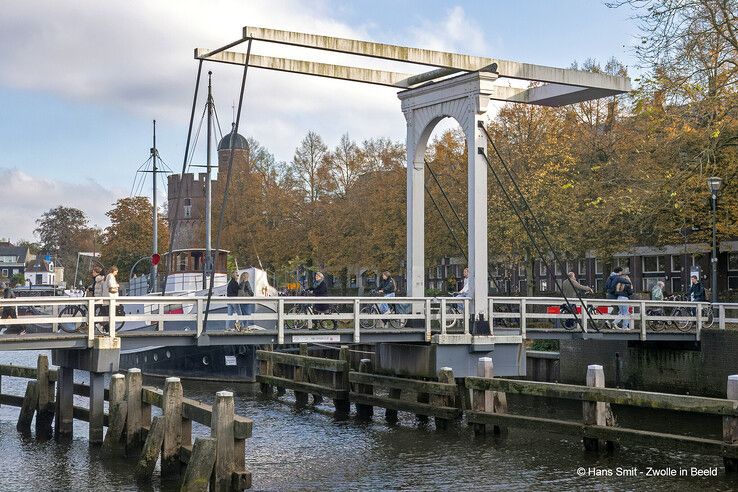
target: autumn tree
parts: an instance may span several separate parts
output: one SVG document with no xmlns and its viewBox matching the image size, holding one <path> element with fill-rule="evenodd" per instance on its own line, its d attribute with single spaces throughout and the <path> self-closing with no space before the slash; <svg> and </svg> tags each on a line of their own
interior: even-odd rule
<svg viewBox="0 0 738 492">
<path fill-rule="evenodd" d="M 326 159 L 328 150 L 323 140 L 317 133 L 310 131 L 301 142 L 295 152 L 290 170 L 291 174 L 304 190 L 308 202 L 313 203 L 332 190 L 333 186 L 331 175 L 330 162 Z"/>
<path fill-rule="evenodd" d="M 94 236 L 93 232 L 90 228 L 88 219 L 83 211 L 76 208 L 61 205 L 46 212 L 36 220 L 37 226 L 33 233 L 39 238 L 41 251 L 56 255 L 61 261 L 62 265 L 68 268 L 75 264 L 77 253 L 85 249 L 85 246 L 91 247 Z"/>
<path fill-rule="evenodd" d="M 153 207 L 148 197 L 138 196 L 119 199 L 115 204 L 106 214 L 110 220 L 111 224 L 105 228 L 102 237 L 102 261 L 105 266 L 117 265 L 119 269 L 119 280 L 127 281 L 132 267 L 140 259 L 151 255 L 153 229 L 152 224 Z M 168 242 L 168 229 L 166 219 L 160 213 L 158 221 L 158 244 L 164 247 Z M 145 264 L 137 268 L 138 273 L 146 271 L 150 263 L 144 262 Z"/>
</svg>

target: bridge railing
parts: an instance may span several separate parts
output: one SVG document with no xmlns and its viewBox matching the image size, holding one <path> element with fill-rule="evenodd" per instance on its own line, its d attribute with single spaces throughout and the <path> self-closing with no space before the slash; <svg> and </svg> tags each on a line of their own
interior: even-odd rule
<svg viewBox="0 0 738 492">
<path fill-rule="evenodd" d="M 434 333 L 470 333 L 470 302 L 469 298 L 417 297 L 212 297 L 208 310 L 206 297 L 174 296 L 133 296 L 113 298 L 52 297 L 0 299 L 0 312 L 5 312 L 0 325 L 8 333 L 20 331 L 22 326 L 35 325 L 45 331 L 85 334 L 91 344 L 96 336 L 116 336 L 117 329 L 123 324 L 126 331 L 138 329 L 152 331 L 175 330 L 190 331 L 194 337 L 204 332 L 231 329 L 237 321 L 243 331 L 263 331 L 276 334 L 278 343 L 284 343 L 285 334 L 301 330 L 333 330 L 353 333 L 353 342 L 361 342 L 362 334 L 382 329 L 386 331 L 411 329 L 423 332 L 428 342 Z M 689 332 L 699 339 L 702 328 L 713 327 L 724 329 L 726 325 L 738 324 L 738 303 L 724 303 L 716 304 L 674 301 L 585 299 L 584 304 L 571 302 L 578 311 L 585 332 L 613 331 L 615 321 L 621 323 L 624 332 L 639 333 L 641 340 L 656 332 Z M 492 333 L 519 334 L 526 338 L 529 331 L 579 331 L 572 314 L 566 311 L 563 299 L 550 297 L 489 297 L 488 302 Z M 627 307 L 627 314 L 622 315 L 611 310 L 621 306 Z M 315 312 L 315 305 L 330 306 L 326 312 Z M 394 306 L 392 310 L 383 313 L 377 308 L 382 305 Z M 252 314 L 244 314 L 240 306 L 250 306 Z M 18 314 L 17 318 L 4 315 L 9 313 Z M 205 311 L 209 322 L 205 327 Z"/>
<path fill-rule="evenodd" d="M 353 331 L 353 342 L 360 342 L 362 332 L 379 329 L 390 330 L 406 330 L 410 327 L 423 331 L 428 342 L 434 332 L 448 332 L 469 333 L 469 298 L 375 297 L 212 297 L 209 304 L 206 297 L 179 296 L 127 296 L 114 298 L 51 297 L 0 299 L 0 312 L 8 309 L 19 316 L 0 320 L 0 328 L 21 330 L 21 326 L 33 325 L 44 331 L 86 334 L 91 344 L 96 336 L 115 337 L 119 326 L 125 324 L 125 331 L 140 329 L 145 330 L 164 331 L 167 324 L 173 329 L 192 332 L 192 336 L 199 336 L 206 331 L 231 329 L 236 322 L 240 322 L 240 331 L 266 330 L 277 334 L 278 343 L 283 343 L 285 332 L 308 329 Z M 328 310 L 319 313 L 315 310 L 316 305 L 329 306 Z M 252 306 L 251 314 L 243 314 L 242 306 Z M 209 322 L 205 327 L 205 311 Z M 388 312 L 383 305 L 392 306 Z"/>
<path fill-rule="evenodd" d="M 570 299 L 569 308 L 561 297 L 491 297 L 487 300 L 492 332 L 497 328 L 518 330 L 524 338 L 529 330 L 580 330 L 571 311 L 575 309 L 585 332 L 619 329 L 625 332 L 639 332 L 642 340 L 646 340 L 648 333 L 665 332 L 690 332 L 699 340 L 702 329 L 716 324 L 724 328 L 725 324 L 734 322 L 738 323 L 738 319 L 724 317 L 725 313 L 738 309 L 738 304 L 719 304 L 714 307 L 709 303 L 698 302 L 637 300 L 591 299 L 584 299 L 584 304 Z M 622 306 L 627 308 L 627 314 L 619 312 Z"/>
</svg>

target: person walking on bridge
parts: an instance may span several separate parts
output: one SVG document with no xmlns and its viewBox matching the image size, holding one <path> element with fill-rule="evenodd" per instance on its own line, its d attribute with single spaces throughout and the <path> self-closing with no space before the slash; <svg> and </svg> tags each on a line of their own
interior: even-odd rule
<svg viewBox="0 0 738 492">
<path fill-rule="evenodd" d="M 620 275 L 615 278 L 615 285 L 614 290 L 617 296 L 617 300 L 624 301 L 630 300 L 630 299 L 634 292 L 632 288 L 632 283 L 628 275 Z M 615 329 L 628 330 L 632 329 L 633 320 L 625 318 L 629 316 L 630 308 L 628 304 L 621 304 L 619 307 L 620 316 L 614 320 L 614 325 Z"/>
<path fill-rule="evenodd" d="M 231 277 L 227 285 L 226 292 L 226 297 L 237 297 L 239 289 L 238 276 L 238 271 L 234 270 L 231 275 Z M 238 315 L 240 312 L 239 306 L 237 304 L 229 303 L 227 307 L 228 316 Z M 229 320 L 228 323 L 228 329 L 232 329 L 235 325 L 235 321 L 233 322 Z"/>
<path fill-rule="evenodd" d="M 580 284 L 576 279 L 576 273 L 572 271 L 568 272 L 567 277 L 562 283 L 562 292 L 568 302 L 561 306 L 561 312 L 572 314 L 576 312 L 577 308 L 577 299 L 582 295 L 594 292 L 591 287 Z M 564 323 L 567 328 L 571 328 L 574 324 L 574 319 L 566 319 Z"/>
<path fill-rule="evenodd" d="M 238 297 L 254 297 L 254 293 L 249 280 L 249 276 L 248 272 L 243 272 L 239 278 L 238 289 Z M 244 303 L 239 305 L 240 307 L 240 314 L 246 316 L 250 316 L 253 312 L 254 304 Z M 250 323 L 247 319 L 244 324 L 247 327 Z"/>
</svg>

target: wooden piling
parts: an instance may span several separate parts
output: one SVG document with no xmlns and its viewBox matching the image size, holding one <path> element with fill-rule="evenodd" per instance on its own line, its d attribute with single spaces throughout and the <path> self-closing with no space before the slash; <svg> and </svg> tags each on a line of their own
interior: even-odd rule
<svg viewBox="0 0 738 492">
<path fill-rule="evenodd" d="M 234 437 L 234 397 L 232 392 L 226 391 L 216 392 L 216 399 L 213 406 L 211 424 L 211 436 L 216 439 L 216 458 L 211 489 L 215 491 L 228 491 L 231 487 L 232 475 L 235 470 Z"/>
<path fill-rule="evenodd" d="M 308 378 L 307 369 L 301 366 L 295 366 L 294 369 L 294 382 L 307 382 Z M 308 399 L 308 393 L 300 391 L 294 390 L 295 398 L 296 408 L 303 408 L 307 405 Z M 307 355 L 307 344 L 302 343 L 304 344 L 300 344 L 300 355 Z"/>
<path fill-rule="evenodd" d="M 273 366 L 273 362 L 270 360 L 262 360 L 259 366 L 259 370 L 260 374 L 270 376 L 274 376 Z M 269 384 L 264 383 L 260 383 L 260 389 L 263 396 L 270 397 L 273 395 L 273 386 Z M 264 348 L 265 351 L 273 351 L 273 347 L 270 345 Z"/>
<path fill-rule="evenodd" d="M 26 391 L 20 411 L 16 428 L 20 432 L 24 434 L 30 434 L 32 420 L 38 404 L 38 385 L 37 381 L 29 381 L 27 384 Z"/>
<path fill-rule="evenodd" d="M 140 456 L 135 471 L 135 476 L 138 482 L 143 483 L 150 481 L 152 475 L 163 445 L 165 425 L 164 416 L 158 416 L 153 419 L 152 424 L 149 430 Z"/>
<path fill-rule="evenodd" d="M 435 394 L 431 396 L 431 403 L 436 406 L 440 406 L 453 407 L 455 404 L 455 398 L 451 396 Z M 454 384 L 455 382 L 452 369 L 449 367 L 444 367 L 439 370 L 439 382 L 443 383 Z M 449 420 L 435 416 L 435 425 L 437 430 L 444 430 L 448 428 Z"/>
<path fill-rule="evenodd" d="M 142 430 L 143 426 L 141 393 L 142 385 L 142 374 L 140 369 L 136 368 L 128 369 L 126 376 L 126 397 L 127 407 L 126 430 L 126 454 L 133 457 L 139 453 L 142 442 Z"/>
<path fill-rule="evenodd" d="M 182 409 L 183 391 L 180 378 L 176 377 L 166 378 L 163 393 L 164 435 L 163 439 L 161 463 L 162 475 L 169 477 L 180 475 L 180 448 L 182 444 Z"/>
<path fill-rule="evenodd" d="M 734 445 L 738 443 L 738 417 L 730 416 L 723 416 L 723 441 L 729 445 Z M 727 381 L 727 394 L 726 398 L 734 401 L 738 400 L 738 375 L 729 375 Z M 734 458 L 724 457 L 723 459 L 726 472 L 733 473 L 738 472 L 738 459 Z"/>
<path fill-rule="evenodd" d="M 127 413 L 127 402 L 125 398 L 126 387 L 125 376 L 121 374 L 113 374 L 111 378 L 109 397 L 109 426 L 103 442 L 103 450 L 107 452 L 121 451 L 124 447 L 122 443 Z"/>
<path fill-rule="evenodd" d="M 395 409 L 389 409 L 388 407 L 385 411 L 385 419 L 388 423 L 393 424 L 397 423 L 398 419 L 398 411 Z M 399 388 L 389 388 L 389 398 L 398 400 L 401 398 L 401 394 L 402 390 Z"/>
<path fill-rule="evenodd" d="M 347 396 L 350 391 L 349 377 L 350 365 L 350 353 L 348 345 L 341 345 L 339 353 L 339 360 L 345 361 L 346 365 L 343 371 L 334 373 L 334 380 L 336 389 L 345 390 Z M 342 418 L 348 416 L 350 413 L 350 400 L 348 399 L 334 399 L 335 413 L 336 416 Z"/>
<path fill-rule="evenodd" d="M 54 399 L 54 383 L 50 381 L 48 357 L 45 355 L 39 355 L 37 360 L 38 402 L 36 417 L 36 437 L 40 439 L 47 439 L 53 437 Z"/>
<path fill-rule="evenodd" d="M 606 426 L 607 422 L 607 409 L 604 402 L 591 402 L 585 401 L 582 403 L 583 409 L 583 423 L 586 425 L 591 425 Z M 601 365 L 589 365 L 587 369 L 586 380 L 586 385 L 590 387 L 603 388 L 605 387 L 604 369 Z M 600 443 L 597 438 L 587 437 L 583 437 L 584 448 L 589 451 L 597 451 L 600 447 Z"/>
<path fill-rule="evenodd" d="M 89 372 L 90 382 L 89 405 L 89 440 L 91 444 L 102 444 L 104 439 L 104 393 L 105 389 L 104 382 L 104 373 Z"/>
<path fill-rule="evenodd" d="M 374 407 L 370 405 L 356 403 L 357 418 L 361 419 L 368 420 L 372 419 Z M 371 373 L 372 371 L 370 359 L 360 359 L 359 372 L 361 373 Z M 373 395 L 373 385 L 357 383 L 357 392 L 363 394 Z"/>
<path fill-rule="evenodd" d="M 185 472 L 180 492 L 207 492 L 209 488 L 210 482 L 216 459 L 216 439 L 211 437 L 198 437 L 195 441 L 190 459 Z"/>
<path fill-rule="evenodd" d="M 307 368 L 303 374 L 303 380 L 306 382 L 311 383 L 318 382 L 315 374 L 315 370 L 311 368 Z M 302 356 L 309 356 L 309 351 L 307 343 L 301 343 L 299 347 L 299 354 Z M 321 404 L 323 396 L 318 393 L 313 393 L 312 396 L 313 405 Z"/>
<path fill-rule="evenodd" d="M 483 413 L 492 412 L 494 405 L 492 391 L 478 390 L 474 389 L 472 397 L 472 407 L 473 411 Z M 482 357 L 478 359 L 477 370 L 477 377 L 484 378 L 493 378 L 493 360 L 489 357 Z M 486 424 L 474 424 L 474 431 L 475 435 L 484 435 L 486 432 Z"/>
<path fill-rule="evenodd" d="M 71 439 L 73 435 L 73 422 L 74 372 L 73 368 L 61 366 L 58 370 L 57 392 L 55 416 L 55 438 L 58 440 L 64 440 Z"/>
</svg>

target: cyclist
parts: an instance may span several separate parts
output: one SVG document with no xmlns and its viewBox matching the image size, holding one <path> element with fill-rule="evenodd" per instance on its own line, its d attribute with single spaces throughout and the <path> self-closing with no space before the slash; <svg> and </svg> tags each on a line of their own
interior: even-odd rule
<svg viewBox="0 0 738 492">
<path fill-rule="evenodd" d="M 385 297 L 395 297 L 396 285 L 394 280 L 391 276 L 389 271 L 384 271 L 381 275 L 380 283 L 379 287 L 376 292 L 383 295 Z M 381 314 L 387 313 L 390 309 L 388 303 L 380 303 L 378 307 Z"/>
<path fill-rule="evenodd" d="M 328 296 L 328 288 L 325 279 L 324 275 L 320 272 L 316 272 L 315 277 L 316 284 L 314 286 L 312 290 L 312 294 L 317 297 L 323 297 Z M 314 304 L 314 311 L 317 313 L 325 313 L 330 310 L 330 306 L 327 304 Z"/>
<path fill-rule="evenodd" d="M 704 288 L 699 280 L 698 275 L 691 275 L 691 285 L 689 291 L 689 298 L 691 302 L 706 302 L 706 293 Z M 695 308 L 690 308 L 691 313 L 693 316 L 697 313 Z"/>
</svg>

